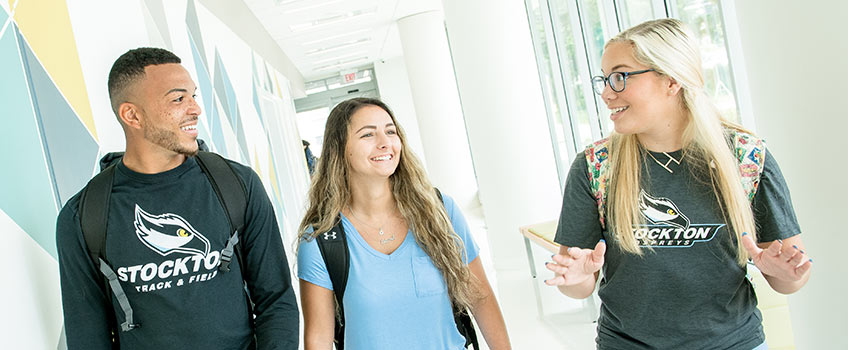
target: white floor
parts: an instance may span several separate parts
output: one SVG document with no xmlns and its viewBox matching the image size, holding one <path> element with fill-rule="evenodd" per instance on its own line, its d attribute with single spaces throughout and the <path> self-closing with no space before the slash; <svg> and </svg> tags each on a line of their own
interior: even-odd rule
<svg viewBox="0 0 848 350">
<path fill-rule="evenodd" d="M 575 300 L 561 294 L 553 287 L 546 286 L 542 281 L 553 276 L 550 272 L 544 268 L 544 262 L 550 258 L 550 253 L 541 248 L 533 246 L 534 264 L 537 270 L 538 279 L 532 278 L 527 259 L 517 266 L 509 266 L 495 270 L 491 261 L 483 260 L 487 275 L 498 298 L 507 326 L 513 349 L 557 349 L 580 350 L 595 349 L 596 324 L 592 321 L 597 319 L 597 297 L 585 300 Z M 481 217 L 472 212 L 466 212 L 466 217 L 474 237 L 481 249 L 481 257 L 490 257 L 485 225 Z M 481 349 L 489 349 L 484 343 L 481 335 Z M 534 284 L 539 286 L 539 298 L 534 289 Z"/>
</svg>

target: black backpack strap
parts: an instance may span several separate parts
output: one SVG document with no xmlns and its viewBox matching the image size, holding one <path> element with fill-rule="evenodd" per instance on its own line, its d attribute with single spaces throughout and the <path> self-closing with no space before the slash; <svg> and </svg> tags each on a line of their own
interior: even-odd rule
<svg viewBox="0 0 848 350">
<path fill-rule="evenodd" d="M 244 184 L 224 158 L 216 153 L 200 151 L 196 157 L 197 162 L 208 178 L 216 194 L 224 208 L 231 226 L 231 235 L 224 250 L 222 250 L 219 268 L 222 272 L 228 272 L 230 263 L 238 243 L 238 232 L 244 227 L 247 204 L 247 193 Z"/>
<path fill-rule="evenodd" d="M 115 169 L 115 164 L 109 166 L 90 180 L 88 184 L 82 192 L 79 203 L 79 212 L 81 228 L 83 232 L 83 236 L 87 246 L 89 254 L 96 267 L 99 267 L 99 259 L 105 256 L 105 246 L 109 206 Z"/>
<path fill-rule="evenodd" d="M 117 276 L 105 260 L 105 249 L 109 207 L 114 176 L 116 166 L 114 162 L 97 175 L 91 179 L 82 192 L 79 202 L 79 209 L 80 223 L 86 245 L 90 256 L 95 266 L 104 276 L 102 287 L 105 295 L 113 294 L 124 312 L 125 320 L 121 325 L 121 330 L 127 332 L 141 325 L 133 322 L 133 311 L 123 290 L 117 280 Z M 117 342 L 117 321 L 114 314 L 109 313 L 109 322 L 113 344 Z M 111 300 L 107 303 L 111 306 Z"/>
<path fill-rule="evenodd" d="M 460 308 L 456 305 L 452 303 L 452 306 L 455 323 L 459 332 L 466 340 L 465 346 L 466 348 L 470 345 L 474 345 L 474 349 L 479 349 L 479 345 L 476 332 L 468 311 L 464 308 Z M 440 203 L 444 206 L 444 203 L 442 195 L 438 188 L 434 188 Z"/>
<path fill-rule="evenodd" d="M 344 337 L 345 321 L 343 303 L 343 299 L 349 272 L 349 252 L 346 237 L 342 225 L 341 217 L 339 217 L 338 222 L 330 231 L 318 234 L 316 238 L 318 246 L 327 269 L 333 288 L 336 302 L 335 341 L 336 349 L 340 350 L 344 350 Z"/>
</svg>

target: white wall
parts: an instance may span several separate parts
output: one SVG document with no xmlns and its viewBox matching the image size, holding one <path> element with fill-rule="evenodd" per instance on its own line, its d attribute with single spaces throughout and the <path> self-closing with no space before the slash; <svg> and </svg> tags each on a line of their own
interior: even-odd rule
<svg viewBox="0 0 848 350">
<path fill-rule="evenodd" d="M 281 49 L 276 41 L 267 31 L 243 1 L 223 0 L 198 0 L 211 12 L 237 35 L 242 40 L 266 60 L 266 62 L 276 69 L 290 80 L 293 97 L 298 98 L 305 97 L 304 78 L 295 65 Z"/>
<path fill-rule="evenodd" d="M 495 267 L 499 269 L 526 265 L 525 251 L 519 231 L 520 226 L 557 219 L 561 203 L 561 195 L 541 88 L 523 1 L 490 1 L 482 0 L 448 1 L 443 1 L 447 31 L 474 164 Z"/>
<path fill-rule="evenodd" d="M 381 100 L 385 102 L 392 110 L 399 123 L 405 132 L 407 139 L 407 145 L 423 163 L 426 169 L 426 160 L 419 130 L 418 121 L 416 114 L 405 63 L 402 55 L 394 58 L 374 62 L 374 68 Z"/>
<path fill-rule="evenodd" d="M 844 14 L 848 12 L 848 2 L 834 0 L 807 2 L 783 1 L 779 3 L 763 0 L 748 0 L 735 2 L 757 128 L 778 161 L 791 191 L 795 210 L 801 225 L 806 251 L 814 260 L 811 280 L 803 289 L 789 297 L 790 310 L 797 349 L 848 349 L 848 338 L 845 334 L 845 316 L 848 311 L 848 265 L 844 260 L 845 250 L 842 246 L 846 231 L 840 219 L 848 210 L 846 185 L 841 181 L 845 174 L 844 131 L 848 129 L 848 109 L 844 108 L 846 89 L 837 86 L 844 81 L 848 50 Z"/>
</svg>

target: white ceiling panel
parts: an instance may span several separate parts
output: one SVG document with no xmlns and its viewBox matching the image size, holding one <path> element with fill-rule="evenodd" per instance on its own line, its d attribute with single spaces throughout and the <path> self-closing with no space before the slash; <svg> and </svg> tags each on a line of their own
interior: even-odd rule
<svg viewBox="0 0 848 350">
<path fill-rule="evenodd" d="M 375 61 L 400 56 L 402 52 L 395 22 L 399 18 L 421 12 L 441 9 L 440 0 L 243 0 L 286 54 L 292 60 L 306 80 L 321 78 L 369 65 Z"/>
</svg>

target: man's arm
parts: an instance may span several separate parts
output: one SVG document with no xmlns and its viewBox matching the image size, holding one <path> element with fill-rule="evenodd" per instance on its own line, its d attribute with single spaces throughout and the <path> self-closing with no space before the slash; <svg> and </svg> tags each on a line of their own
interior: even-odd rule
<svg viewBox="0 0 848 350">
<path fill-rule="evenodd" d="M 79 218 L 77 211 L 78 196 L 71 199 L 60 212 L 57 222 L 56 239 L 57 245 L 64 319 L 66 336 L 68 349 L 112 349 L 109 320 L 115 314 L 111 304 L 111 296 L 107 296 L 103 288 L 103 278 L 88 254 L 87 247 L 82 236 Z"/>
<path fill-rule="evenodd" d="M 291 276 L 280 233 L 273 207 L 258 176 L 251 170 L 245 181 L 249 198 L 244 228 L 240 235 L 243 246 L 245 270 L 245 278 L 254 306 L 257 343 L 258 349 L 297 349 L 299 334 L 299 314 L 295 296 L 292 287 Z"/>
</svg>

